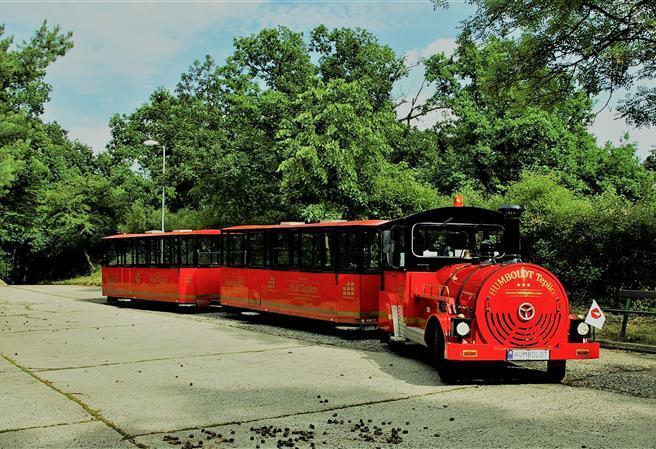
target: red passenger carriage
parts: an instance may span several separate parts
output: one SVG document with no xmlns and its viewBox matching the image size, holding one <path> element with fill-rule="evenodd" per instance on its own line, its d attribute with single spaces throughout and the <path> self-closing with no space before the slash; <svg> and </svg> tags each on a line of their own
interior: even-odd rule
<svg viewBox="0 0 656 449">
<path fill-rule="evenodd" d="M 378 315 L 378 292 L 380 288 L 380 236 L 378 228 L 385 221 L 369 220 L 362 221 L 310 223 L 285 223 L 278 225 L 256 225 L 236 226 L 222 229 L 226 262 L 222 270 L 221 293 L 222 305 L 279 313 L 374 328 Z"/>
<path fill-rule="evenodd" d="M 123 299 L 168 302 L 175 303 L 181 306 L 202 306 L 219 299 L 220 255 L 220 230 L 201 230 L 195 231 L 153 232 L 142 234 L 121 234 L 104 238 L 105 254 L 102 270 L 102 284 L 103 294 L 110 303 Z"/>
</svg>

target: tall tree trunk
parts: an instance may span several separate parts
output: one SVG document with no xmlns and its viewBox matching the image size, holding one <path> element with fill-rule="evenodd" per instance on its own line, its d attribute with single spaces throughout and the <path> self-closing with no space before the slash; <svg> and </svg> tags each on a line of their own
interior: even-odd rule
<svg viewBox="0 0 656 449">
<path fill-rule="evenodd" d="M 86 247 L 84 247 L 82 248 L 85 259 L 89 268 L 89 274 L 93 273 L 93 272 L 95 268 L 86 249 Z"/>
</svg>

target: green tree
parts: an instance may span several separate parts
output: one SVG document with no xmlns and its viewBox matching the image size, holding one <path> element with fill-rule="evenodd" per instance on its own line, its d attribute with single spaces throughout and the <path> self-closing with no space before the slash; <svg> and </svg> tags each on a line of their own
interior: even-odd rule
<svg viewBox="0 0 656 449">
<path fill-rule="evenodd" d="M 594 96 L 604 91 L 610 94 L 624 87 L 630 92 L 620 110 L 628 120 L 638 125 L 647 126 L 656 124 L 656 88 L 644 86 L 631 90 L 640 83 L 653 80 L 656 73 L 656 11 L 652 1 L 638 0 L 593 0 L 564 2 L 557 0 L 473 0 L 477 12 L 466 22 L 465 28 L 483 41 L 493 35 L 508 37 L 519 35 L 526 42 L 513 57 L 517 70 L 506 80 L 511 84 L 520 79 L 530 79 L 535 87 L 542 87 L 556 77 L 565 76 L 570 85 L 575 83 Z M 443 7 L 448 1 L 432 0 L 436 7 Z M 553 90 L 559 86 L 551 84 Z M 545 67 L 550 70 L 544 74 Z"/>
<path fill-rule="evenodd" d="M 334 80 L 325 84 L 321 83 L 297 98 L 299 113 L 282 124 L 279 134 L 279 145 L 284 158 L 279 168 L 282 175 L 280 188 L 285 202 L 302 218 L 312 220 L 330 218 L 393 217 L 434 204 L 434 196 L 430 189 L 420 184 L 401 166 L 397 166 L 390 161 L 391 147 L 383 130 L 398 126 L 390 103 L 385 111 L 376 111 L 366 90 L 357 82 L 347 82 L 343 80 Z"/>
<path fill-rule="evenodd" d="M 651 148 L 651 150 L 649 154 L 645 160 L 643 166 L 648 170 L 653 171 L 651 172 L 656 172 L 656 146 Z"/>
<path fill-rule="evenodd" d="M 147 102 L 131 114 L 114 116 L 111 121 L 112 137 L 107 158 L 110 177 L 113 170 L 120 170 L 124 179 L 134 177 L 144 185 L 138 204 L 153 208 L 157 199 L 156 186 L 165 182 L 170 212 L 189 216 L 196 210 L 209 220 L 208 225 L 223 225 L 243 221 L 271 221 L 304 217 L 352 216 L 367 213 L 372 186 L 382 186 L 381 180 L 362 176 L 363 186 L 356 186 L 358 178 L 350 179 L 342 169 L 328 170 L 326 182 L 345 191 L 368 191 L 336 210 L 334 204 L 300 191 L 301 153 L 296 146 L 309 146 L 321 141 L 315 150 L 323 157 L 330 159 L 326 148 L 337 141 L 341 151 L 352 161 L 375 159 L 374 170 L 390 174 L 399 170 L 383 167 L 382 162 L 392 156 L 388 149 L 394 134 L 399 134 L 393 113 L 392 96 L 393 83 L 405 72 L 402 59 L 364 30 L 328 29 L 322 25 L 311 32 L 307 44 L 303 35 L 282 27 L 263 30 L 257 34 L 234 39 L 235 50 L 224 65 L 218 65 L 209 57 L 195 63 L 182 76 L 174 92 L 158 88 Z M 167 146 L 167 179 L 161 177 L 161 156 L 140 144 L 150 136 Z M 354 117 L 360 121 L 352 127 L 347 121 Z M 338 115 L 332 117 L 321 111 L 326 108 Z M 323 128 L 323 122 L 338 128 Z M 405 210 L 408 206 L 402 203 L 398 206 Z M 301 131 L 300 124 L 308 124 Z"/>
<path fill-rule="evenodd" d="M 435 91 L 427 102 L 419 106 L 419 113 L 439 109 L 447 112 L 435 127 L 437 147 L 436 154 L 428 153 L 428 160 L 415 162 L 426 178 L 443 192 L 450 192 L 469 184 L 489 192 L 500 192 L 518 179 L 523 170 L 552 169 L 558 171 L 567 183 L 582 192 L 594 194 L 610 188 L 636 199 L 650 188 L 653 177 L 644 170 L 635 155 L 635 147 L 628 145 L 616 147 L 609 144 L 599 148 L 588 130 L 592 118 L 591 101 L 586 93 L 568 83 L 565 75 L 552 75 L 547 67 L 542 72 L 551 81 L 537 90 L 532 80 L 517 80 L 510 85 L 506 80 L 514 71 L 514 55 L 522 52 L 526 41 L 491 37 L 485 45 L 478 44 L 463 32 L 458 41 L 458 47 L 451 57 L 438 53 L 425 60 L 427 82 Z"/>
<path fill-rule="evenodd" d="M 62 33 L 58 26 L 49 29 L 45 20 L 30 41 L 22 43 L 13 49 L 13 36 L 5 37 L 5 27 L 0 24 L 0 79 L 2 83 L 2 90 L 0 90 L 0 112 L 17 111 L 23 111 L 32 116 L 37 116 L 43 112 L 43 106 L 49 99 L 51 86 L 44 81 L 47 67 L 58 58 L 62 56 L 73 46 L 71 33 Z"/>
<path fill-rule="evenodd" d="M 399 57 L 389 46 L 381 45 L 373 35 L 365 30 L 342 28 L 331 30 L 321 24 L 311 32 L 310 48 L 318 54 L 318 70 L 322 80 L 326 82 L 333 80 L 343 80 L 349 82 L 357 81 L 368 96 L 375 110 L 388 108 L 395 81 L 396 82 L 408 74 L 403 58 Z"/>
<path fill-rule="evenodd" d="M 98 172 L 97 163 L 90 148 L 69 139 L 65 130 L 55 123 L 44 123 L 40 117 L 44 104 L 48 100 L 51 88 L 44 80 L 47 67 L 72 47 L 71 35 L 61 32 L 58 27 L 49 28 L 45 22 L 28 41 L 14 47 L 12 37 L 0 39 L 0 190 L 0 254 L 5 260 L 0 262 L 5 275 L 13 282 L 24 282 L 49 276 L 65 274 L 66 270 L 77 270 L 77 260 L 83 266 L 88 265 L 89 248 L 97 243 L 99 236 L 113 229 L 112 193 Z M 0 28 L 0 35 L 4 35 L 4 28 Z M 67 259 L 65 264 L 60 263 L 62 259 Z"/>
</svg>

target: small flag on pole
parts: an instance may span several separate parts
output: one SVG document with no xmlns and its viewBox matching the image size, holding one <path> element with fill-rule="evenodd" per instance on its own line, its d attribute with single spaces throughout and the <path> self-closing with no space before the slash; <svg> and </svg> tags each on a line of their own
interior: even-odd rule
<svg viewBox="0 0 656 449">
<path fill-rule="evenodd" d="M 592 304 L 585 319 L 585 323 L 586 323 L 598 329 L 602 329 L 605 322 L 606 318 L 603 312 L 595 300 L 593 300 Z"/>
</svg>

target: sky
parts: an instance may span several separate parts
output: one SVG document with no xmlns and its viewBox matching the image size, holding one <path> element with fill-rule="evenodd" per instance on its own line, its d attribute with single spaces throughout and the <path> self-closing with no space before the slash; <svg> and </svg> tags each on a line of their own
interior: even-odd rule
<svg viewBox="0 0 656 449">
<path fill-rule="evenodd" d="M 307 32 L 319 24 L 335 27 L 362 27 L 375 34 L 381 42 L 390 46 L 399 54 L 405 54 L 410 62 L 442 50 L 447 53 L 453 51 L 460 23 L 473 11 L 471 6 L 461 1 L 453 1 L 448 9 L 434 10 L 429 0 L 382 1 L 356 0 L 312 1 L 218 0 L 168 1 L 71 1 L 49 2 L 0 0 L 0 23 L 4 23 L 7 34 L 15 36 L 15 43 L 28 39 L 46 18 L 50 25 L 60 25 L 64 31 L 72 31 L 75 47 L 49 68 L 46 79 L 53 87 L 50 101 L 46 106 L 44 117 L 47 121 L 56 121 L 69 131 L 70 136 L 93 147 L 94 151 L 102 151 L 110 138 L 108 123 L 113 113 L 129 114 L 142 104 L 157 87 L 174 88 L 181 74 L 197 59 L 203 59 L 208 53 L 219 63 L 232 53 L 233 38 L 255 33 L 264 28 L 283 25 L 297 31 Z M 601 110 L 592 129 L 601 144 L 608 140 L 618 143 L 629 132 L 629 142 L 637 142 L 640 156 L 644 158 L 656 141 L 656 128 L 634 129 L 616 117 L 613 100 L 610 108 Z M 419 76 L 412 76 L 397 88 L 397 96 L 413 95 L 416 90 Z M 417 125 L 422 127 L 431 126 L 433 118 L 429 117 Z"/>
</svg>

